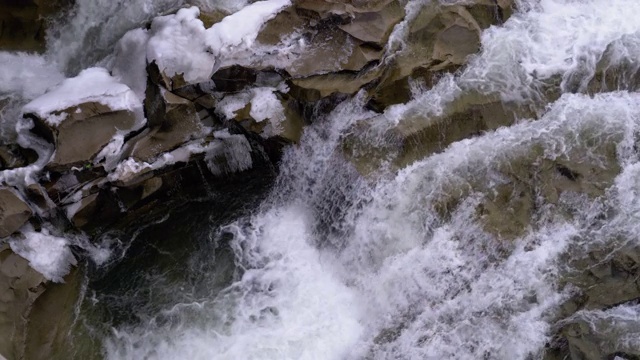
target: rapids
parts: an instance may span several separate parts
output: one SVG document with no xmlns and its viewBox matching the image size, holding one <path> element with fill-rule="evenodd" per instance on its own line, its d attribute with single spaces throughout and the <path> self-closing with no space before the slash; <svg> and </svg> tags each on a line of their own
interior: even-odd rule
<svg viewBox="0 0 640 360">
<path fill-rule="evenodd" d="M 621 348 L 640 349 L 640 306 L 631 303 L 604 310 L 583 310 L 563 320 L 561 307 L 576 291 L 564 281 L 572 271 L 571 263 L 596 249 L 640 246 L 640 163 L 635 145 L 640 128 L 640 95 L 629 81 L 621 81 L 615 91 L 589 95 L 588 84 L 603 60 L 614 72 L 617 67 L 636 69 L 640 66 L 640 2 L 633 0 L 518 0 L 518 11 L 503 26 L 487 28 L 482 37 L 482 49 L 460 73 L 444 77 L 431 89 L 416 88 L 412 102 L 389 107 L 378 119 L 382 127 L 394 127 L 417 115 L 441 114 L 450 103 L 470 92 L 497 96 L 503 101 L 534 109 L 535 117 L 518 119 L 515 124 L 453 143 L 443 151 L 418 160 L 399 170 L 387 165 L 365 179 L 341 153 L 341 141 L 351 134 L 352 126 L 378 115 L 366 110 L 363 93 L 339 104 L 336 109 L 307 127 L 299 145 L 286 148 L 276 182 L 263 199 L 248 209 L 212 218 L 201 208 L 197 220 L 179 219 L 200 229 L 172 236 L 185 236 L 189 245 L 168 247 L 180 255 L 165 257 L 162 267 L 145 266 L 135 269 L 138 289 L 113 290 L 108 286 L 89 288 L 79 309 L 82 331 L 111 359 L 541 359 L 558 326 L 579 318 L 591 323 L 619 318 L 611 331 L 620 332 Z M 97 63 L 110 64 L 110 50 L 124 34 L 156 16 L 183 6 L 182 0 L 142 1 L 79 0 L 70 18 L 62 20 L 50 35 L 49 50 L 44 55 L 0 54 L 0 60 L 9 67 L 0 68 L 0 95 L 16 103 L 1 112 L 3 138 L 12 138 L 20 107 L 69 75 Z M 549 160 L 561 161 L 574 153 L 596 169 L 610 166 L 612 156 L 620 167 L 612 185 L 594 197 L 568 192 L 551 202 L 542 183 L 533 185 L 536 208 L 524 230 L 508 241 L 487 230 L 476 214 L 486 195 L 509 183 L 508 170 Z M 392 37 L 397 52 L 402 50 L 402 23 Z M 105 326 L 94 313 L 111 313 L 112 326 Z M 429 0 L 410 0 L 406 7 L 410 12 Z M 234 12 L 245 3 L 228 1 L 222 5 Z M 545 90 L 556 83 L 559 90 L 553 94 Z M 385 138 L 368 140 L 383 146 Z M 146 293 L 146 305 L 135 297 Z M 117 310 L 132 315 L 118 318 Z"/>
</svg>

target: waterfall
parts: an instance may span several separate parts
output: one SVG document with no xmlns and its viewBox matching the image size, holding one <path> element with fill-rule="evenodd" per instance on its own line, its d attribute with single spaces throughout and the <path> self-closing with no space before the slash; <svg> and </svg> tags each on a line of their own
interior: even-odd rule
<svg viewBox="0 0 640 360">
<path fill-rule="evenodd" d="M 362 179 L 340 153 L 339 144 L 356 122 L 372 118 L 358 98 L 348 101 L 306 130 L 300 146 L 287 149 L 277 185 L 257 210 L 219 230 L 232 236 L 231 245 L 241 274 L 235 282 L 212 298 L 172 308 L 172 317 L 191 319 L 157 327 L 153 322 L 117 329 L 107 346 L 109 359 L 161 358 L 244 359 L 526 359 L 540 357 L 550 341 L 562 304 L 573 296 L 573 288 L 561 284 L 572 258 L 577 259 L 609 241 L 636 244 L 637 180 L 630 173 L 637 167 L 637 155 L 633 149 L 640 119 L 640 96 L 624 91 L 589 96 L 569 93 L 584 90 L 609 46 L 621 41 L 637 42 L 640 30 L 632 15 L 640 11 L 635 1 L 602 2 L 547 0 L 521 3 L 520 10 L 501 27 L 488 28 L 482 36 L 482 50 L 457 77 L 444 77 L 433 89 L 419 91 L 410 103 L 389 108 L 382 119 L 386 127 L 404 123 L 415 114 L 440 114 L 446 106 L 470 91 L 498 95 L 505 101 L 536 107 L 538 118 L 518 120 L 515 125 L 453 143 L 441 153 L 431 155 L 395 172 L 377 174 L 373 179 Z M 519 191 L 510 177 L 544 161 L 559 161 L 578 153 L 584 162 L 607 168 L 613 155 L 623 167 L 613 186 L 594 199 L 571 191 L 550 202 L 542 181 L 532 185 L 535 205 L 530 221 L 512 240 L 500 239 L 478 219 L 478 207 L 505 185 Z M 564 95 L 548 99 L 541 89 L 559 76 Z M 614 311 L 624 313 L 625 319 L 638 316 L 637 305 Z M 603 318 L 614 314 L 587 311 L 575 316 Z M 602 154 L 603 141 L 614 143 L 613 154 Z M 597 217 L 612 212 L 606 225 Z M 442 215 L 441 206 L 449 206 L 450 214 Z M 615 61 L 633 61 L 622 54 Z M 629 53 L 629 46 L 618 51 Z"/>
<path fill-rule="evenodd" d="M 503 24 L 483 30 L 480 49 L 458 73 L 442 76 L 432 88 L 416 84 L 409 102 L 388 107 L 382 114 L 368 109 L 364 91 L 340 103 L 328 114 L 315 116 L 298 144 L 286 147 L 275 184 L 255 207 L 214 221 L 203 220 L 197 233 L 205 244 L 175 261 L 181 275 L 169 280 L 161 274 L 146 274 L 148 282 L 125 296 L 89 292 L 84 304 L 111 301 L 135 316 L 104 328 L 92 323 L 87 326 L 100 341 L 107 359 L 542 359 L 560 327 L 579 323 L 598 324 L 619 335 L 617 344 L 601 345 L 615 353 L 640 349 L 640 307 L 637 303 L 607 304 L 567 314 L 566 308 L 581 290 L 570 280 L 584 269 L 583 260 L 601 253 L 600 264 L 617 257 L 622 250 L 640 248 L 640 160 L 637 149 L 637 135 L 640 131 L 640 97 L 630 77 L 637 72 L 640 52 L 640 2 L 633 0 L 518 0 L 516 12 Z M 2 137 L 11 138 L 20 107 L 66 77 L 95 64 L 111 65 L 113 45 L 128 31 L 189 2 L 179 0 L 147 1 L 78 1 L 69 20 L 61 21 L 50 35 L 50 47 L 44 55 L 0 54 L 0 60 L 13 68 L 0 68 L 0 92 L 17 103 L 0 111 Z M 520 110 L 514 123 L 451 142 L 444 149 L 402 163 L 385 157 L 371 174 L 362 175 L 342 147 L 353 136 L 371 148 L 389 147 L 388 130 L 413 127 L 419 118 L 443 116 L 456 105 L 476 96 L 495 99 L 499 104 Z M 600 93 L 593 83 L 602 73 L 619 75 L 616 85 Z M 392 35 L 393 46 L 402 47 L 404 32 L 400 24 Z M 408 13 L 433 1 L 403 1 Z M 221 3 L 231 12 L 245 5 L 247 1 Z M 149 292 L 149 305 L 140 305 L 135 298 Z M 374 129 L 366 135 L 355 130 L 364 123 Z"/>
</svg>

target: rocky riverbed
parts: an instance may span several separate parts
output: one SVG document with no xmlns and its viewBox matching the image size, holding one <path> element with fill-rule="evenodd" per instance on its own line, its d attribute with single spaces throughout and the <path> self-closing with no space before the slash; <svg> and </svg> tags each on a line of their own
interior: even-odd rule
<svg viewBox="0 0 640 360">
<path fill-rule="evenodd" d="M 176 358 L 327 359 L 359 358 L 562 359 L 637 359 L 640 355 L 638 204 L 637 138 L 640 115 L 638 89 L 640 29 L 626 14 L 640 11 L 634 2 L 618 0 L 602 16 L 596 1 L 267 0 L 243 4 L 172 1 L 122 21 L 122 37 L 107 38 L 110 23 L 94 24 L 96 34 L 86 38 L 87 57 L 65 58 L 61 52 L 75 53 L 74 42 L 55 50 L 73 26 L 85 29 L 86 3 L 0 1 L 0 136 L 0 359 Z M 329 341 L 299 345 L 273 343 L 255 330 L 288 323 L 286 306 L 325 317 L 308 336 Z M 199 313 L 198 331 L 188 326 L 191 315 L 175 309 L 195 303 L 209 312 Z M 198 339 L 227 339 L 207 345 L 180 342 L 179 331 Z M 151 273 L 166 273 L 166 285 L 147 284 Z M 313 303 L 316 290 L 345 295 Z M 300 290 L 306 282 L 319 284 L 315 290 Z M 211 260 L 193 255 L 199 251 L 211 253 Z M 296 338 L 291 328 L 277 336 Z M 238 313 L 218 315 L 227 306 Z"/>
</svg>

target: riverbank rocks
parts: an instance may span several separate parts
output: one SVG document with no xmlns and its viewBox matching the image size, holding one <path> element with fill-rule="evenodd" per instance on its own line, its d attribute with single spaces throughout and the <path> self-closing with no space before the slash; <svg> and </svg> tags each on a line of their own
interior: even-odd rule
<svg viewBox="0 0 640 360">
<path fill-rule="evenodd" d="M 479 50 L 479 33 L 489 26 L 499 24 L 510 15 L 511 1 L 480 0 L 466 4 L 430 4 L 407 11 L 402 2 L 396 0 L 360 1 L 321 1 L 301 0 L 260 16 L 264 23 L 254 29 L 247 29 L 242 38 L 216 35 L 215 31 L 224 31 L 243 14 L 228 15 L 219 11 L 199 12 L 192 8 L 154 20 L 146 37 L 147 84 L 143 99 L 103 68 L 90 68 L 67 80 L 25 106 L 23 112 L 33 123 L 32 132 L 53 144 L 53 155 L 46 165 L 46 178 L 37 192 L 30 191 L 28 199 L 38 199 L 38 213 L 56 217 L 64 213 L 72 226 L 81 229 L 98 229 L 92 225 L 100 216 L 114 220 L 122 216 L 123 209 L 135 209 L 181 185 L 170 178 L 195 165 L 218 178 L 245 171 L 261 162 L 273 164 L 278 161 L 284 145 L 299 141 L 304 126 L 336 104 L 363 89 L 370 109 L 381 112 L 389 106 L 410 99 L 410 81 L 422 81 L 427 87 L 433 74 L 455 70 L 464 64 L 468 56 Z M 345 141 L 345 151 L 364 175 L 391 158 L 392 166 L 399 168 L 429 154 L 440 151 L 453 142 L 512 123 L 522 112 L 489 96 L 476 98 L 460 96 L 441 115 L 414 114 L 380 137 L 389 140 L 380 147 Z M 169 30 L 190 33 L 210 48 L 203 52 L 191 43 L 168 48 L 157 46 Z M 7 147 L 0 157 L 7 168 L 23 166 L 34 161 L 33 154 Z M 356 125 L 354 133 L 379 131 L 370 125 Z M 404 47 L 388 40 L 393 36 L 406 39 Z M 198 58 L 200 66 L 194 70 L 190 61 Z"/>
<path fill-rule="evenodd" d="M 83 282 L 86 270 L 83 265 L 72 269 L 64 278 L 64 283 L 56 283 L 48 282 L 44 285 L 45 289 L 41 295 L 36 298 L 31 307 L 25 332 L 24 359 L 35 360 L 51 360 L 54 353 L 56 359 L 71 359 L 77 356 L 69 349 L 68 342 L 69 330 L 73 328 L 76 318 L 76 306 L 81 299 Z M 74 341 L 91 341 L 87 338 L 81 339 L 77 337 Z"/>
<path fill-rule="evenodd" d="M 50 159 L 38 159 L 33 152 L 13 144 L 0 146 L 0 171 L 24 167 L 37 161 L 44 166 L 22 190 L 0 189 L 0 238 L 12 235 L 27 223 L 51 222 L 68 232 L 83 233 L 94 241 L 107 232 L 130 234 L 151 223 L 167 217 L 175 209 L 195 201 L 222 207 L 239 202 L 240 194 L 272 184 L 285 145 L 297 146 L 306 125 L 318 121 L 339 103 L 358 94 L 369 118 L 349 128 L 340 149 L 355 167 L 350 175 L 375 178 L 381 168 L 390 174 L 459 143 L 471 146 L 481 135 L 543 119 L 529 107 L 508 102 L 496 93 L 477 93 L 453 84 L 446 98 L 421 97 L 426 89 L 452 79 L 481 48 L 481 31 L 501 24 L 512 14 L 512 0 L 434 1 L 413 7 L 400 0 L 296 0 L 265 15 L 254 33 L 240 15 L 232 19 L 222 12 L 198 12 L 192 7 L 154 21 L 129 39 L 141 50 L 136 65 L 145 68 L 146 82 L 122 78 L 131 58 L 118 59 L 119 71 L 91 67 L 24 106 L 24 116 L 33 122 L 32 132 L 51 143 L 54 149 Z M 586 137 L 589 148 L 578 146 L 566 155 L 548 155 L 553 150 L 526 130 L 521 131 L 522 148 L 502 148 L 503 159 L 488 151 L 500 142 L 479 144 L 493 159 L 475 158 L 474 163 L 464 164 L 451 160 L 451 180 L 430 194 L 431 213 L 444 219 L 464 203 L 473 203 L 470 216 L 481 222 L 478 230 L 506 242 L 524 236 L 544 209 L 554 208 L 558 218 L 571 219 L 570 200 L 602 196 L 620 170 L 614 147 L 593 145 L 592 138 Z M 74 316 L 72 309 L 83 281 L 83 269 L 76 268 L 65 278 L 69 286 L 49 284 L 4 244 L 0 247 L 0 354 L 8 358 L 45 358 L 49 352 L 60 353 Z M 637 261 L 619 257 L 610 262 L 598 256 L 601 267 L 591 267 L 571 283 L 582 291 L 579 299 L 567 304 L 572 314 L 579 310 L 609 309 L 638 300 Z M 619 351 L 636 355 L 631 349 L 608 349 L 605 336 L 584 324 L 613 329 L 607 321 L 589 322 L 575 317 L 559 331 L 575 359 L 599 359 Z M 627 72 L 593 78 L 587 89 L 612 88 L 637 77 L 636 64 L 629 64 Z M 425 188 L 432 185 L 440 174 L 426 172 Z M 19 16 L 16 11 L 0 12 L 0 19 Z M 604 75 L 609 65 L 603 58 L 597 70 Z M 425 103 L 434 104 L 433 111 L 422 111 Z M 234 31 L 205 32 L 220 23 L 218 29 Z M 586 153 L 598 155 L 597 159 L 583 157 Z M 585 135 L 571 133 L 567 139 Z"/>
</svg>

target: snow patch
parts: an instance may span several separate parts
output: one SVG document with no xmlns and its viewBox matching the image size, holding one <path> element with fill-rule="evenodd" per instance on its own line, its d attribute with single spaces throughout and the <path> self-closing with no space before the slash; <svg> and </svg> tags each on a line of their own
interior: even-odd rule
<svg viewBox="0 0 640 360">
<path fill-rule="evenodd" d="M 256 2 L 225 18 L 220 22 L 212 26 L 206 33 L 206 39 L 207 45 L 211 47 L 215 54 L 226 54 L 234 51 L 236 47 L 241 47 L 250 48 L 253 44 L 258 34 L 264 23 L 272 18 L 283 9 L 291 4 L 290 0 L 271 0 Z"/>
<path fill-rule="evenodd" d="M 63 278 L 77 262 L 69 247 L 69 241 L 65 238 L 52 235 L 49 230 L 44 228 L 39 232 L 35 231 L 32 227 L 29 226 L 21 232 L 25 235 L 25 239 L 12 239 L 9 243 L 12 250 L 19 255 L 29 261 L 29 265 L 49 280 L 56 282 L 64 282 Z"/>
<path fill-rule="evenodd" d="M 220 61 L 236 52 L 248 49 L 253 45 L 263 24 L 272 18 L 284 8 L 291 4 L 290 0 L 271 0 L 256 2 L 227 17 L 207 30 L 202 21 L 198 19 L 200 12 L 197 7 L 181 9 L 176 14 L 159 17 L 153 20 L 150 31 L 151 35 L 147 47 L 147 58 L 149 62 L 156 61 L 160 69 L 170 77 L 181 73 L 185 81 L 192 83 L 204 81 L 210 78 Z"/>
<path fill-rule="evenodd" d="M 129 158 L 119 163 L 116 167 L 108 176 L 109 181 L 127 181 L 133 179 L 136 175 L 146 171 L 154 170 L 158 169 L 181 162 L 187 162 L 192 154 L 196 154 L 206 152 L 218 144 L 214 141 L 208 144 L 196 143 L 189 143 L 172 151 L 162 154 L 158 159 L 151 163 L 136 160 L 133 158 Z"/>
<path fill-rule="evenodd" d="M 285 109 L 275 93 L 279 89 L 268 87 L 258 87 L 246 91 L 231 95 L 226 96 L 217 104 L 216 111 L 227 119 L 232 119 L 236 117 L 236 112 L 244 108 L 250 104 L 250 117 L 257 122 L 262 122 L 268 119 L 269 123 L 260 134 L 264 137 L 271 137 L 279 134 L 282 130 L 281 124 L 285 119 Z"/>
<path fill-rule="evenodd" d="M 43 119 L 51 126 L 58 126 L 64 118 L 53 113 L 72 107 L 89 102 L 96 102 L 109 107 L 113 111 L 125 110 L 132 111 L 139 111 L 141 104 L 140 100 L 128 86 L 119 82 L 105 69 L 96 67 L 84 70 L 76 77 L 67 79 L 43 95 L 24 106 L 23 112 L 34 114 Z"/>
<path fill-rule="evenodd" d="M 199 10 L 196 6 L 179 10 L 175 15 L 169 15 L 155 18 L 152 23 L 150 31 L 150 37 L 147 47 L 147 62 L 155 61 L 159 68 L 169 76 L 173 77 L 177 74 L 183 74 L 184 79 L 188 82 L 199 82 L 208 79 L 212 74 L 215 62 L 213 55 L 207 51 L 205 41 L 205 26 L 198 18 Z"/>
<path fill-rule="evenodd" d="M 256 88 L 252 90 L 253 94 L 253 98 L 251 101 L 251 107 L 250 116 L 259 123 L 268 119 L 270 124 L 263 130 L 262 136 L 269 137 L 279 134 L 282 130 L 281 123 L 285 120 L 284 107 L 278 98 L 275 93 L 275 89 L 269 88 Z"/>
</svg>

